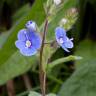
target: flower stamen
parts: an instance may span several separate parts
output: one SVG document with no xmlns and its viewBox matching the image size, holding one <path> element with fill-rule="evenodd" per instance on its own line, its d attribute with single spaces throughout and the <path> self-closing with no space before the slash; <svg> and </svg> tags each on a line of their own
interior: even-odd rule
<svg viewBox="0 0 96 96">
<path fill-rule="evenodd" d="M 27 48 L 31 47 L 31 43 L 28 39 L 26 42 L 26 46 Z"/>
<path fill-rule="evenodd" d="M 59 40 L 60 44 L 63 44 L 64 42 L 64 41 L 62 37 L 60 37 Z"/>
</svg>

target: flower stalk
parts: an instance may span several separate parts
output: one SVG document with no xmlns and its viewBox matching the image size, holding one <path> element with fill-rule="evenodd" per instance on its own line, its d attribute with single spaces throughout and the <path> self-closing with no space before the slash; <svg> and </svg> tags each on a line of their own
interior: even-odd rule
<svg viewBox="0 0 96 96">
<path fill-rule="evenodd" d="M 40 83 L 42 94 L 42 96 L 45 96 L 46 94 L 46 72 L 43 67 L 44 67 L 43 64 L 43 50 L 44 48 L 46 35 L 48 26 L 48 19 L 46 17 L 44 28 L 43 37 L 41 47 L 40 54 L 40 58 L 39 71 L 40 69 L 39 73 L 40 79 Z"/>
</svg>

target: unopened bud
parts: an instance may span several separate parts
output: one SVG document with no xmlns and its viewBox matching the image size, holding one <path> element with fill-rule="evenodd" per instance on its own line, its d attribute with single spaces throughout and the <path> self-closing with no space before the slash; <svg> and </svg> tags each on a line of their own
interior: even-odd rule
<svg viewBox="0 0 96 96">
<path fill-rule="evenodd" d="M 55 5 L 59 5 L 61 2 L 61 0 L 53 0 Z"/>
<path fill-rule="evenodd" d="M 61 19 L 60 23 L 64 25 L 69 21 L 65 18 L 64 18 L 62 19 Z"/>
</svg>

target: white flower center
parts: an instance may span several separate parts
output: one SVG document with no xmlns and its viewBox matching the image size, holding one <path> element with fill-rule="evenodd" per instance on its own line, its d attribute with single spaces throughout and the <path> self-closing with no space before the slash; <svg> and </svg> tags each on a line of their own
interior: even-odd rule
<svg viewBox="0 0 96 96">
<path fill-rule="evenodd" d="M 59 43 L 62 44 L 64 43 L 63 38 L 59 38 Z"/>
<path fill-rule="evenodd" d="M 26 42 L 26 47 L 30 47 L 31 45 L 31 43 L 28 39 Z"/>
</svg>

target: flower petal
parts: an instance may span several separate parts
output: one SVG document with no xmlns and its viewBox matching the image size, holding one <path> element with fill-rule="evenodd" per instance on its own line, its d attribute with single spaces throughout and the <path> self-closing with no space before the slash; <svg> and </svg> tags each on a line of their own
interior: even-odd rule
<svg viewBox="0 0 96 96">
<path fill-rule="evenodd" d="M 26 33 L 27 33 L 26 29 L 21 29 L 18 33 L 18 39 L 22 41 L 26 41 Z"/>
<path fill-rule="evenodd" d="M 32 43 L 32 47 L 33 45 L 36 49 L 40 49 L 41 45 L 41 39 L 39 34 L 31 30 L 32 31 L 28 31 L 27 34 L 28 38 Z"/>
<path fill-rule="evenodd" d="M 15 43 L 16 47 L 20 49 L 24 49 L 25 47 L 25 42 L 17 40 Z"/>
<path fill-rule="evenodd" d="M 72 41 L 67 37 L 67 41 L 66 42 L 65 41 L 63 45 L 67 48 L 73 48 L 73 46 L 74 46 Z"/>
<path fill-rule="evenodd" d="M 37 52 L 37 50 L 33 47 L 29 48 L 25 48 L 20 50 L 21 54 L 25 56 L 31 56 L 36 54 Z"/>
<path fill-rule="evenodd" d="M 70 52 L 66 47 L 62 45 L 61 47 L 67 52 Z"/>
<path fill-rule="evenodd" d="M 41 45 L 41 40 L 40 36 L 36 35 L 38 36 L 33 36 L 35 37 L 30 40 L 32 40 L 32 44 L 36 49 L 40 49 Z"/>
<path fill-rule="evenodd" d="M 57 36 L 56 39 L 59 45 L 62 45 L 63 42 L 67 42 L 68 38 L 67 36 L 65 36 L 58 38 Z M 61 44 L 61 40 L 62 38 L 62 42 Z"/>
<path fill-rule="evenodd" d="M 27 30 L 26 34 L 28 38 L 26 39 L 31 40 L 35 35 L 35 31 L 27 29 L 26 32 Z"/>
<path fill-rule="evenodd" d="M 66 29 L 65 31 L 62 27 L 58 27 L 55 29 L 55 33 L 56 37 L 60 38 L 61 37 L 66 36 Z"/>
</svg>

